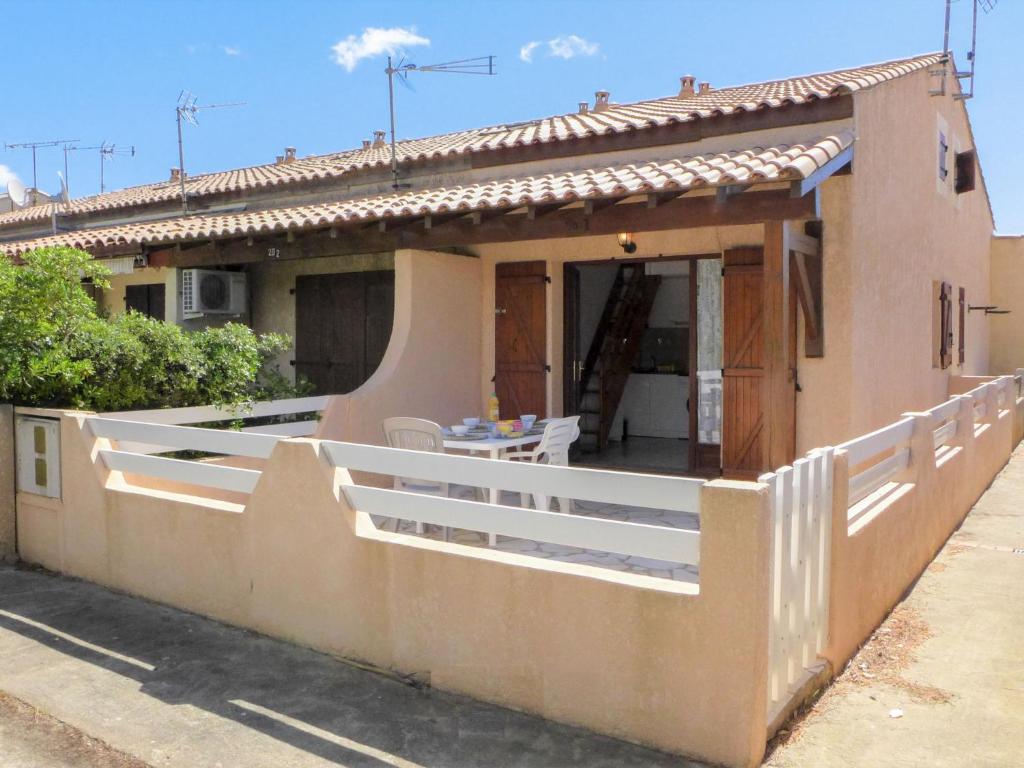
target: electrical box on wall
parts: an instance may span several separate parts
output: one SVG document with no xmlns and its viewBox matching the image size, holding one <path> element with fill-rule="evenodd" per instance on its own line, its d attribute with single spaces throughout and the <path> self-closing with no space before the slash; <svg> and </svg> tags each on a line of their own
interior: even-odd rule
<svg viewBox="0 0 1024 768">
<path fill-rule="evenodd" d="M 191 319 L 211 315 L 243 315 L 247 310 L 247 282 L 245 273 L 200 269 L 181 269 L 182 319 Z"/>
<path fill-rule="evenodd" d="M 17 472 L 17 489 L 21 492 L 31 493 L 54 498 L 61 498 L 60 447 L 60 422 L 55 419 L 28 417 L 18 417 L 16 424 L 15 441 Z"/>
</svg>

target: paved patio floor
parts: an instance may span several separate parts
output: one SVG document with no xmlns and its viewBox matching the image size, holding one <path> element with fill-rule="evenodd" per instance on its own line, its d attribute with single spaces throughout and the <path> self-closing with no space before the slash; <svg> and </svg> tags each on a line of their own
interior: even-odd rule
<svg viewBox="0 0 1024 768">
<path fill-rule="evenodd" d="M 596 567 L 695 583 L 699 575 L 697 566 L 592 550 L 568 546 L 500 536 L 495 548 L 502 551 L 518 553 L 541 558 L 592 565 Z M 699 530 L 699 517 L 695 514 L 609 504 L 576 501 L 572 514 L 598 518 L 632 522 L 678 529 Z M 488 546 L 486 535 L 472 531 L 456 529 L 450 532 L 450 540 L 457 543 L 481 547 Z M 455 498 L 474 499 L 474 490 L 465 486 L 455 486 L 449 493 Z M 519 493 L 501 492 L 501 503 L 510 506 L 522 506 Z M 433 539 L 443 538 L 443 529 L 429 525 L 423 535 Z M 415 535 L 415 524 L 409 521 L 399 521 L 398 531 Z M 554 511 L 558 511 L 557 502 L 553 502 Z"/>
<path fill-rule="evenodd" d="M 386 766 L 456 768 L 467 766 L 638 768 L 695 765 L 680 758 L 436 690 L 420 689 L 314 652 L 82 582 L 42 572 L 0 567 L 0 690 L 83 733 L 152 766 L 179 768 L 318 768 L 329 766 L 382 768 Z M 44 754 L 35 765 L 49 766 Z"/>
</svg>

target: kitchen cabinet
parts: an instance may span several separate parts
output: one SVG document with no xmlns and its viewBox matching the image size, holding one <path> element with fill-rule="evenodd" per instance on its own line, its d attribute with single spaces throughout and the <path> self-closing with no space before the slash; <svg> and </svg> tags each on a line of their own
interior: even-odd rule
<svg viewBox="0 0 1024 768">
<path fill-rule="evenodd" d="M 623 419 L 628 420 L 628 431 L 630 436 L 673 438 L 684 438 L 688 436 L 689 423 L 687 407 L 687 399 L 689 395 L 689 377 L 669 374 L 648 374 L 632 373 L 629 378 L 610 432 L 610 440 L 622 440 Z"/>
</svg>

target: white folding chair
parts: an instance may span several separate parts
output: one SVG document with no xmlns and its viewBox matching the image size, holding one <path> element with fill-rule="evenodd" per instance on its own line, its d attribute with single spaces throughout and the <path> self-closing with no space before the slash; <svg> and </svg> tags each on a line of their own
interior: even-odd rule
<svg viewBox="0 0 1024 768">
<path fill-rule="evenodd" d="M 383 420 L 382 425 L 386 441 L 389 447 L 410 450 L 439 453 L 445 453 L 442 428 L 437 424 L 428 420 L 406 417 L 392 417 Z M 404 491 L 445 497 L 449 496 L 449 487 L 447 482 L 394 476 L 394 489 Z M 424 533 L 424 523 L 416 522 L 416 533 Z M 444 530 L 445 540 L 449 539 L 450 529 L 445 526 Z"/>
<path fill-rule="evenodd" d="M 560 466 L 569 466 L 569 452 L 571 444 L 580 436 L 579 416 L 551 419 L 546 424 L 540 441 L 534 449 L 507 453 L 505 458 L 516 460 Z M 538 510 L 550 511 L 550 498 L 546 494 L 533 494 L 534 504 Z M 570 513 L 573 511 L 573 499 L 558 497 L 560 512 Z M 523 492 L 521 496 L 521 505 L 528 508 L 530 494 Z"/>
</svg>

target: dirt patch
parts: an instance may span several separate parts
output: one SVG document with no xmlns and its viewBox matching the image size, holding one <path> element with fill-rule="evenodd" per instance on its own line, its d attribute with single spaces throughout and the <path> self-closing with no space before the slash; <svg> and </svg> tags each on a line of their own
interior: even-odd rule
<svg viewBox="0 0 1024 768">
<path fill-rule="evenodd" d="M 914 701 L 931 704 L 943 704 L 951 701 L 953 694 L 934 686 L 923 685 L 903 678 L 903 673 L 916 659 L 916 651 L 932 634 L 931 628 L 914 608 L 901 604 L 896 608 L 850 661 L 842 672 L 829 686 L 819 690 L 804 703 L 769 743 L 767 754 L 788 743 L 797 741 L 809 724 L 830 711 L 838 700 L 854 687 L 885 685 L 904 692 Z"/>
<path fill-rule="evenodd" d="M 15 764 L 50 766 L 54 768 L 150 768 L 147 764 L 112 748 L 108 745 L 64 723 L 20 700 L 0 692 L 0 742 L 3 746 L 3 759 L 12 758 Z"/>
</svg>

